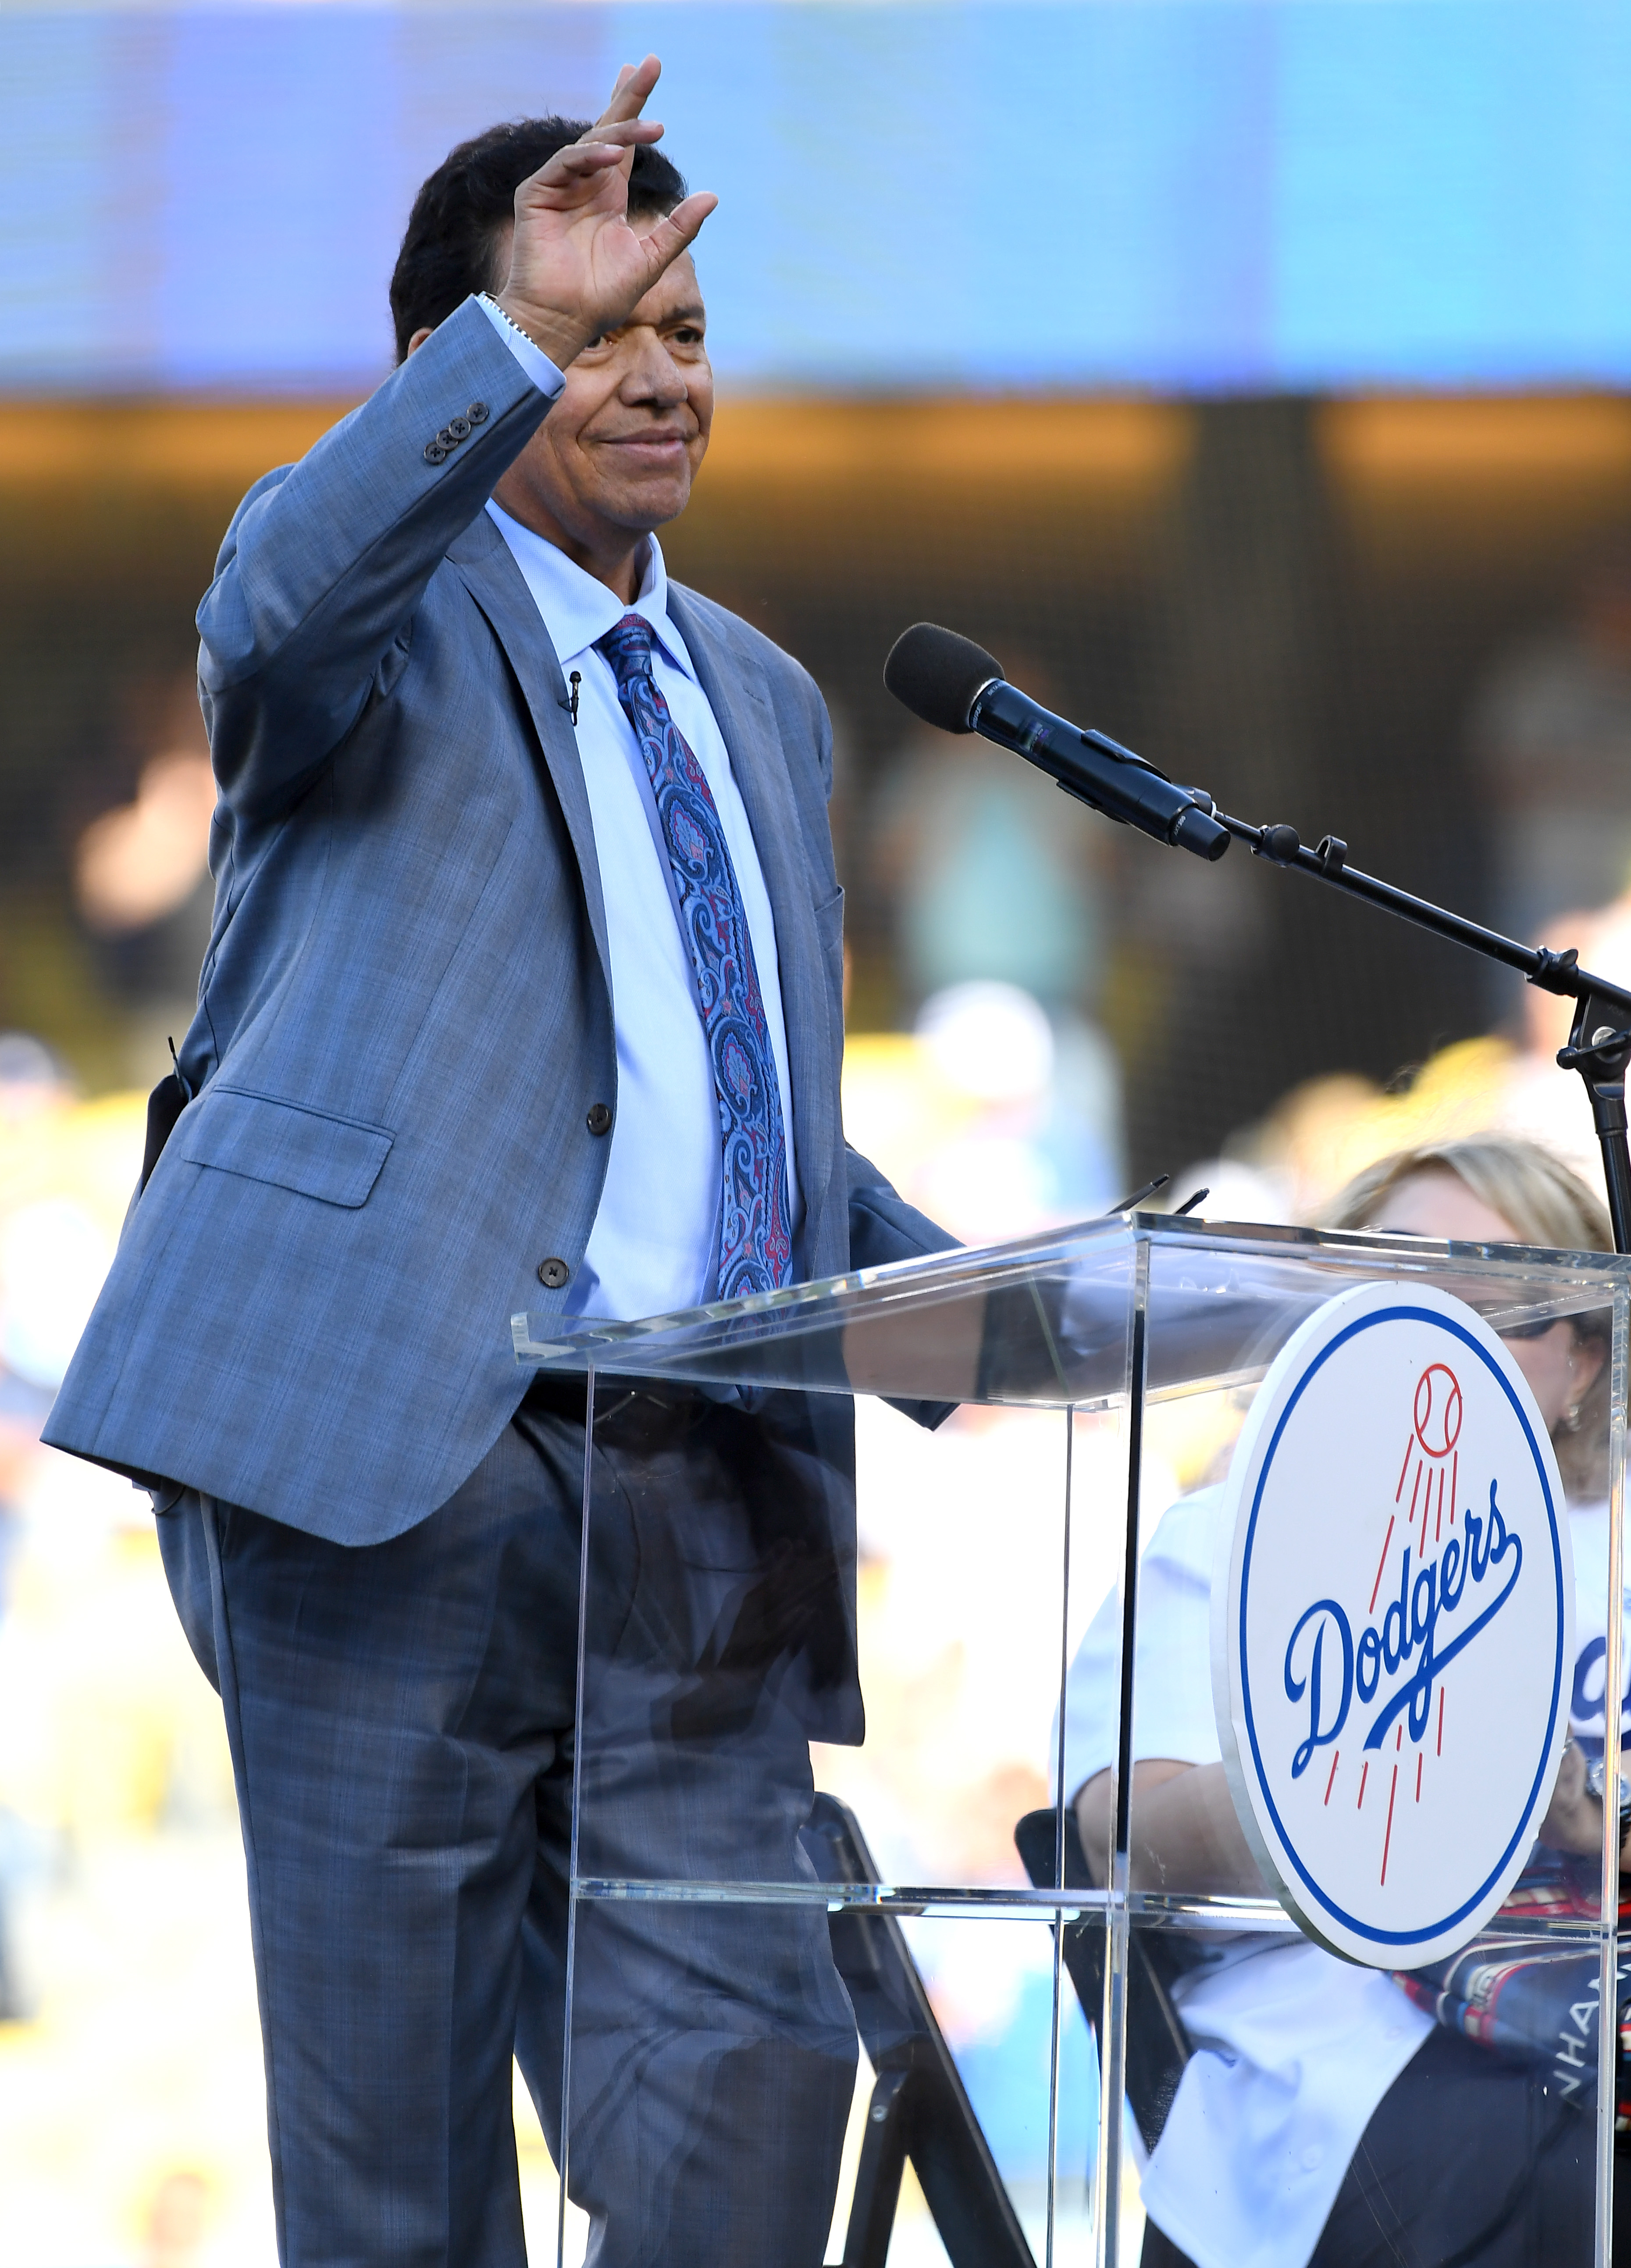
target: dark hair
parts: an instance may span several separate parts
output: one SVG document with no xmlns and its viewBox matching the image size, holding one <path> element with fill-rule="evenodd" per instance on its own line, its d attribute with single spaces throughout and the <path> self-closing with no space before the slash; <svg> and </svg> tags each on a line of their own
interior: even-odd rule
<svg viewBox="0 0 1631 2268">
<path fill-rule="evenodd" d="M 501 229 L 513 218 L 515 190 L 561 149 L 579 139 L 589 130 L 589 122 L 550 116 L 497 125 L 454 148 L 421 187 L 415 200 L 392 277 L 390 297 L 398 363 L 406 358 L 409 340 L 421 328 L 435 328 L 472 293 L 494 289 L 503 280 L 495 271 L 495 253 Z M 673 165 L 650 144 L 636 148 L 629 184 L 628 210 L 635 215 L 671 212 L 687 195 L 685 181 Z"/>
</svg>

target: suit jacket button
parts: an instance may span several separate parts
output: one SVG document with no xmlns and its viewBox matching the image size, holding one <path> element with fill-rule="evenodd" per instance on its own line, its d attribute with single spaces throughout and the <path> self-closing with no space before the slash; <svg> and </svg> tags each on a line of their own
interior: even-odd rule
<svg viewBox="0 0 1631 2268">
<path fill-rule="evenodd" d="M 469 405 L 465 414 L 472 426 L 478 425 L 487 421 L 490 414 L 489 406 L 485 401 L 478 400 Z"/>
<path fill-rule="evenodd" d="M 470 421 L 467 417 L 453 416 L 444 430 L 446 437 L 456 444 L 467 438 L 472 429 Z"/>
<path fill-rule="evenodd" d="M 437 444 L 449 451 L 457 446 L 461 436 L 454 432 L 451 425 L 444 425 L 437 434 L 435 438 Z"/>
<path fill-rule="evenodd" d="M 600 1102 L 595 1102 L 589 1109 L 586 1115 L 587 1130 L 594 1136 L 602 1136 L 608 1132 L 613 1123 L 613 1112 L 609 1107 Z"/>
<path fill-rule="evenodd" d="M 568 1283 L 571 1272 L 569 1264 L 559 1257 L 551 1256 L 540 1263 L 536 1271 L 540 1281 L 547 1289 L 555 1290 L 562 1288 Z"/>
<path fill-rule="evenodd" d="M 449 449 L 436 438 L 427 444 L 422 453 L 425 461 L 432 465 L 440 465 L 449 454 Z"/>
</svg>

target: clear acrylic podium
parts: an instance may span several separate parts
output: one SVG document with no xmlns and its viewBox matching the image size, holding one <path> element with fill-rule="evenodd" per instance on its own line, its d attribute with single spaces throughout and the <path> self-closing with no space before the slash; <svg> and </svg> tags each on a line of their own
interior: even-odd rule
<svg viewBox="0 0 1631 2268">
<path fill-rule="evenodd" d="M 1268 1891 L 1223 1896 L 1167 1874 L 1155 1888 L 1117 1851 L 1114 1801 L 1096 1848 L 1076 1849 L 1061 1698 L 1084 1632 L 1110 1631 L 1120 1667 L 1097 1751 L 1119 1775 L 1142 1755 L 1131 1660 L 1144 1607 L 1141 1561 L 1167 1507 L 1220 1477 L 1254 1388 L 1281 1345 L 1323 1300 L 1360 1281 L 1429 1282 L 1519 1336 L 1562 1319 L 1600 1341 L 1608 1367 L 1596 1477 L 1576 1546 L 1581 1624 L 1605 1634 L 1576 1675 L 1576 1712 L 1612 1756 L 1621 1743 L 1620 1529 L 1631 1260 L 1128 1215 L 1000 1248 L 954 1254 L 634 1325 L 516 1316 L 518 1360 L 588 1384 L 589 1431 L 567 1994 L 562 2262 L 582 2257 L 584 2208 L 613 2190 L 647 2200 L 651 2258 L 665 2257 L 665 2230 L 716 2226 L 718 2264 L 953 2262 L 959 2268 L 1139 2260 L 1144 2185 L 1181 2192 L 1185 2166 L 1162 2143 L 1197 2043 L 1182 2020 L 1196 1972 L 1232 1966 L 1236 1995 L 1303 1993 L 1284 1958 L 1305 1941 Z M 1617 2027 L 1598 2027 L 1592 2099 L 1547 2137 L 1551 2268 L 1605 2268 L 1610 2257 Z M 1614 2005 L 1616 1886 L 1595 1859 L 1589 1908 L 1535 1926 L 1584 1956 Z M 1137 1848 L 1136 1797 L 1120 1832 Z"/>
</svg>

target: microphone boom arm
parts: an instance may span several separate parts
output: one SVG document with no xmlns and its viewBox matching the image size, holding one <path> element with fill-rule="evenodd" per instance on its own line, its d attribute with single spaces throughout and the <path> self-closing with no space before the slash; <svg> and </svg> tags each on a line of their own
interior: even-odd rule
<svg viewBox="0 0 1631 2268">
<path fill-rule="evenodd" d="M 1578 1072 L 1585 1085 L 1602 1154 L 1609 1211 L 1617 1252 L 1631 1254 L 1631 1168 L 1625 1087 L 1631 1051 L 1631 991 L 1579 967 L 1576 949 L 1557 953 L 1514 939 L 1347 865 L 1347 843 L 1329 834 L 1309 848 L 1289 824 L 1257 827 L 1216 809 L 1209 796 L 1203 801 L 1229 835 L 1272 864 L 1307 875 L 1519 973 L 1538 988 L 1576 1001 L 1569 1044 L 1556 1057 L 1560 1068 Z"/>
<path fill-rule="evenodd" d="M 1523 975 L 1529 983 L 1576 1003 L 1569 1044 L 1558 1054 L 1559 1067 L 1577 1072 L 1585 1084 L 1602 1153 L 1616 1250 L 1631 1255 L 1631 1167 L 1625 1087 L 1631 1051 L 1631 991 L 1579 968 L 1577 954 L 1527 946 L 1348 865 L 1346 843 L 1331 834 L 1309 849 L 1289 824 L 1257 826 L 1221 812 L 1207 792 L 1177 784 L 1142 758 L 1098 732 L 1081 728 L 1044 709 L 1006 680 L 999 662 L 985 648 L 939 625 L 921 622 L 897 637 L 885 665 L 885 685 L 923 722 L 954 733 L 976 732 L 1047 772 L 1062 789 L 1105 815 L 1212 862 L 1236 839 L 1273 864 L 1298 871 Z"/>
</svg>

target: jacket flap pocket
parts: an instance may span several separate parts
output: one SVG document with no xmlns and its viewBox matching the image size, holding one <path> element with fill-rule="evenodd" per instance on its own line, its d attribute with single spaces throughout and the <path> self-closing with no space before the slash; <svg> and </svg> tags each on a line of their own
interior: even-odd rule
<svg viewBox="0 0 1631 2268">
<path fill-rule="evenodd" d="M 392 1132 L 383 1127 L 339 1117 L 273 1097 L 213 1085 L 187 1115 L 180 1130 L 180 1156 L 188 1161 L 224 1170 L 344 1207 L 356 1208 L 365 1203 L 394 1139 Z"/>
</svg>

